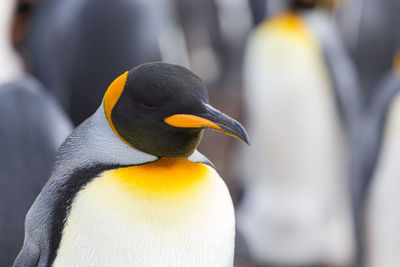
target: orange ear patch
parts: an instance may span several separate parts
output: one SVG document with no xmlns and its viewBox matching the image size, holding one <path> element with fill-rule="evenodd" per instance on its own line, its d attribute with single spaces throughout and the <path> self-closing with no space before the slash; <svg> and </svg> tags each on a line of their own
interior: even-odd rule
<svg viewBox="0 0 400 267">
<path fill-rule="evenodd" d="M 198 116 L 187 114 L 175 114 L 164 119 L 164 122 L 171 126 L 183 128 L 193 128 L 208 127 L 220 130 L 221 128 L 220 126 L 209 120 Z"/>
<path fill-rule="evenodd" d="M 108 88 L 104 96 L 104 108 L 106 115 L 107 119 L 111 126 L 111 112 L 118 100 L 121 95 L 125 85 L 128 73 L 129 72 L 125 72 L 125 73 L 121 75 L 112 82 Z"/>
<path fill-rule="evenodd" d="M 112 128 L 116 135 L 125 142 L 126 142 L 118 133 L 115 128 L 112 122 L 111 117 L 111 112 L 121 95 L 125 86 L 126 81 L 128 73 L 129 72 L 125 72 L 125 73 L 121 75 L 112 82 L 108 88 L 105 94 L 103 99 L 104 105 L 104 109 L 107 120 L 109 124 Z"/>
</svg>

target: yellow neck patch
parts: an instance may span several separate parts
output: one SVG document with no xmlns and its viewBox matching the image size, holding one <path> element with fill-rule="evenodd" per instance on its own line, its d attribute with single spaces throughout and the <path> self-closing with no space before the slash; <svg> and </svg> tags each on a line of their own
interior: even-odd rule
<svg viewBox="0 0 400 267">
<path fill-rule="evenodd" d="M 196 190 L 200 184 L 202 184 L 207 176 L 208 168 L 206 165 L 192 162 L 185 158 L 162 158 L 154 162 L 141 165 L 117 169 L 109 171 L 103 174 L 118 184 L 127 191 L 133 195 L 141 195 L 147 198 L 156 199 L 161 198 L 176 199 L 188 195 L 193 194 L 193 190 Z"/>
<path fill-rule="evenodd" d="M 314 35 L 305 22 L 298 14 L 294 13 L 284 13 L 268 19 L 260 25 L 258 29 L 261 33 L 270 34 L 274 35 L 277 38 L 284 36 L 289 36 L 295 41 L 301 42 L 302 44 L 313 47 L 317 45 Z"/>
<path fill-rule="evenodd" d="M 284 13 L 271 18 L 267 20 L 260 26 L 262 27 L 269 26 L 267 27 L 272 28 L 281 31 L 289 32 L 292 34 L 300 34 L 300 35 L 304 34 L 305 29 L 307 26 L 303 20 L 298 14 L 294 13 Z"/>
<path fill-rule="evenodd" d="M 104 96 L 103 103 L 104 101 L 104 109 L 107 120 L 109 124 L 117 136 L 122 140 L 129 145 L 131 145 L 123 139 L 116 130 L 115 127 L 112 122 L 111 117 L 111 113 L 114 107 L 121 95 L 125 86 L 126 81 L 128 73 L 129 72 L 125 72 L 125 73 L 121 75 L 111 83 L 106 92 Z"/>
<path fill-rule="evenodd" d="M 200 209 L 206 209 L 209 197 L 214 192 L 216 187 L 215 183 L 220 179 L 215 170 L 204 164 L 191 162 L 186 158 L 163 158 L 154 162 L 141 165 L 115 169 L 103 172 L 100 176 L 88 183 L 82 191 L 80 191 L 74 201 L 78 202 L 91 203 L 90 206 L 95 206 L 101 209 L 106 209 L 116 216 L 121 216 L 125 218 L 124 220 L 143 221 L 159 224 L 176 225 L 178 218 L 189 216 L 191 209 L 196 207 Z"/>
</svg>

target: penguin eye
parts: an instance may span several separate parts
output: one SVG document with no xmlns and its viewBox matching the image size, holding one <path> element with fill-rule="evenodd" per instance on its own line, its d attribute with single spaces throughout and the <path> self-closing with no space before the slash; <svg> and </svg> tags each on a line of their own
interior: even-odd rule
<svg viewBox="0 0 400 267">
<path fill-rule="evenodd" d="M 149 101 L 148 96 L 134 96 L 133 99 L 137 107 L 143 110 L 149 111 L 154 109 L 160 106 L 158 101 L 156 100 L 158 99 L 151 99 L 153 100 Z"/>
<path fill-rule="evenodd" d="M 145 110 L 151 110 L 155 108 L 155 106 L 147 102 L 141 101 L 139 103 L 139 107 Z"/>
</svg>

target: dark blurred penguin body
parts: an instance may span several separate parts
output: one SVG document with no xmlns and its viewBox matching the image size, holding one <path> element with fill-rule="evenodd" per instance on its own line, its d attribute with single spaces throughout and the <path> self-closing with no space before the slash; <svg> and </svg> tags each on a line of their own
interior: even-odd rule
<svg viewBox="0 0 400 267">
<path fill-rule="evenodd" d="M 0 186 L 1 190 L 0 197 L 0 266 L 10 266 L 17 255 L 24 238 L 24 218 L 29 208 L 45 183 L 50 172 L 58 148 L 71 130 L 71 124 L 60 108 L 44 89 L 35 81 L 31 78 L 21 78 L 12 82 L 7 83 L 0 86 Z"/>
<path fill-rule="evenodd" d="M 400 10 L 400 2 L 396 0 L 354 0 L 344 2 L 339 10 L 339 21 L 344 39 L 356 64 L 359 73 L 361 88 L 367 97 L 371 96 L 374 89 L 380 84 L 380 80 L 391 68 L 393 56 L 397 48 L 397 45 L 400 39 L 400 18 L 398 14 Z"/>
<path fill-rule="evenodd" d="M 32 13 L 24 48 L 28 64 L 41 82 L 52 91 L 71 117 L 74 123 L 78 124 L 95 111 L 104 94 L 104 90 L 114 77 L 123 71 L 145 62 L 165 60 L 182 64 L 183 51 L 179 51 L 180 45 L 179 38 L 173 39 L 175 43 L 173 47 L 164 44 L 174 37 L 175 24 L 170 1 L 136 1 L 118 0 L 114 1 L 102 0 L 45 0 L 38 3 Z"/>
<path fill-rule="evenodd" d="M 384 214 L 381 215 L 377 208 L 378 202 L 385 202 L 382 184 L 390 178 L 381 176 L 395 175 L 389 172 L 382 174 L 377 169 L 379 164 L 386 166 L 386 160 L 390 161 L 391 157 L 387 158 L 382 150 L 386 139 L 385 130 L 391 122 L 387 119 L 392 108 L 396 106 L 391 104 L 396 94 L 396 75 L 392 70 L 392 63 L 400 43 L 400 32 L 399 28 L 400 20 L 398 14 L 400 10 L 400 2 L 395 0 L 354 0 L 343 4 L 340 8 L 338 17 L 344 39 L 357 67 L 364 99 L 363 104 L 363 113 L 360 117 L 360 122 L 355 144 L 355 161 L 352 168 L 352 194 L 356 236 L 357 248 L 355 260 L 355 266 L 390 266 L 391 252 L 393 243 L 389 240 L 382 242 L 383 235 L 379 237 L 378 233 L 382 233 L 390 227 L 382 227 L 384 221 L 391 225 L 395 225 L 395 220 L 391 223 L 387 221 L 387 211 L 391 205 L 381 209 Z M 371 233 L 373 242 L 369 241 Z M 384 228 L 379 231 L 378 226 Z M 396 149 L 389 148 L 391 152 Z M 389 195 L 387 201 L 391 202 Z"/>
<path fill-rule="evenodd" d="M 233 206 L 226 186 L 208 160 L 196 150 L 205 127 L 216 129 L 248 142 L 246 131 L 240 124 L 209 105 L 207 90 L 202 80 L 186 69 L 176 65 L 155 63 L 142 65 L 119 76 L 109 87 L 98 110 L 69 136 L 61 147 L 50 179 L 27 214 L 25 243 L 13 266 L 229 266 L 233 265 L 234 231 L 234 221 Z"/>
<path fill-rule="evenodd" d="M 256 146 L 252 146 L 244 154 L 244 177 L 252 177 L 246 180 L 244 197 L 238 212 L 238 228 L 243 234 L 249 247 L 250 255 L 258 263 L 297 266 L 309 266 L 314 264 L 341 265 L 349 264 L 352 254 L 352 235 L 351 216 L 347 194 L 349 152 L 346 147 L 349 140 L 349 131 L 357 113 L 357 98 L 358 86 L 353 67 L 337 37 L 335 28 L 327 14 L 311 12 L 302 16 L 294 12 L 273 17 L 262 24 L 251 36 L 248 47 L 245 67 L 246 101 L 249 131 Z M 326 218 L 327 213 L 334 217 Z"/>
</svg>

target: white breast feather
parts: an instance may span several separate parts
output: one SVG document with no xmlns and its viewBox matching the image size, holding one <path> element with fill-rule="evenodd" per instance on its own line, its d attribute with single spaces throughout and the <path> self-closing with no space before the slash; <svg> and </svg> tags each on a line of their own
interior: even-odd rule
<svg viewBox="0 0 400 267">
<path fill-rule="evenodd" d="M 67 266 L 82 266 L 89 267 L 114 266 L 208 266 L 232 266 L 233 262 L 234 236 L 234 222 L 233 207 L 229 193 L 223 181 L 215 171 L 210 169 L 210 178 L 207 186 L 200 194 L 189 200 L 172 207 L 162 203 L 153 203 L 133 197 L 116 186 L 112 184 L 105 186 L 101 185 L 102 176 L 87 185 L 85 189 L 79 192 L 74 200 L 67 220 L 59 250 L 54 263 L 54 267 Z"/>
</svg>

